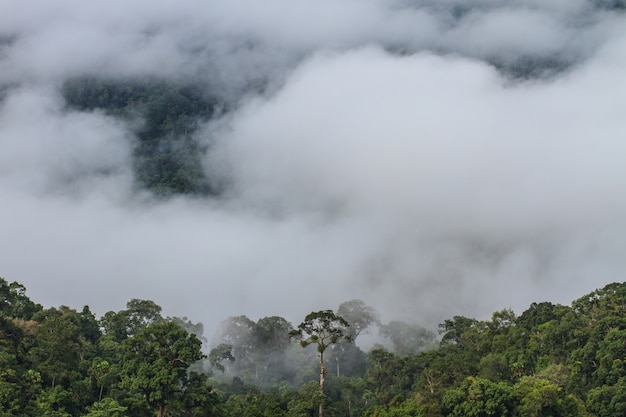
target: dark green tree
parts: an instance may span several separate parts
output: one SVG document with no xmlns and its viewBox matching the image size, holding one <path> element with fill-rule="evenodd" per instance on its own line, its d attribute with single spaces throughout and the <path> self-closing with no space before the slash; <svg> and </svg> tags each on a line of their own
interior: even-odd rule
<svg viewBox="0 0 626 417">
<path fill-rule="evenodd" d="M 26 288 L 21 284 L 17 282 L 8 282 L 0 276 L 0 314 L 9 317 L 27 320 L 31 319 L 34 314 L 42 310 L 42 306 L 31 301 L 26 295 Z"/>
<path fill-rule="evenodd" d="M 483 342 L 486 340 L 481 336 L 486 330 L 486 324 L 475 319 L 462 316 L 454 316 L 453 319 L 444 320 L 444 323 L 439 325 L 439 333 L 442 335 L 441 340 L 441 345 L 455 345 L 467 349 L 479 351 L 484 347 Z"/>
<path fill-rule="evenodd" d="M 442 402 L 442 408 L 444 416 L 451 417 L 504 417 L 512 415 L 513 397 L 513 391 L 512 387 L 504 383 L 494 383 L 486 379 L 478 377 L 468 377 L 464 383 L 458 388 L 454 388 L 447 391 Z"/>
<path fill-rule="evenodd" d="M 140 332 L 150 325 L 163 320 L 161 313 L 161 307 L 154 302 L 150 300 L 131 299 L 126 305 L 126 309 L 118 312 L 109 311 L 101 318 L 100 323 L 104 330 L 105 334 L 113 336 L 119 342 Z"/>
<path fill-rule="evenodd" d="M 170 322 L 156 322 L 124 341 L 122 345 L 124 352 L 121 387 L 132 392 L 138 393 L 151 409 L 156 411 L 158 417 L 163 417 L 167 410 L 183 410 L 186 398 L 197 379 L 194 379 L 194 372 L 188 372 L 188 368 L 204 357 L 200 349 L 201 341 L 194 335 L 188 333 L 177 325 Z"/>
<path fill-rule="evenodd" d="M 65 387 L 69 386 L 70 381 L 78 377 L 80 362 L 87 359 L 84 354 L 84 349 L 89 347 L 84 342 L 80 332 L 80 316 L 76 311 L 62 305 L 59 309 L 54 308 L 46 309 L 36 314 L 35 319 L 40 322 L 36 334 L 36 345 L 30 351 L 30 358 L 52 389 L 58 383 L 62 383 Z"/>
<path fill-rule="evenodd" d="M 626 377 L 622 377 L 613 385 L 604 385 L 593 388 L 588 392 L 586 403 L 586 408 L 593 416 L 600 417 L 610 417 L 626 415 Z"/>
</svg>

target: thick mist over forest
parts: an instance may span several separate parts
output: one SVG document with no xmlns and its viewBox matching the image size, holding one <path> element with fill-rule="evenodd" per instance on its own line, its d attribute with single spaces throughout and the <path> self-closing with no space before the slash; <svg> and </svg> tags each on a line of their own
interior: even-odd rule
<svg viewBox="0 0 626 417">
<path fill-rule="evenodd" d="M 520 312 L 534 301 L 566 302 L 606 283 L 623 280 L 626 267 L 626 20 L 623 1 L 354 0 L 125 2 L 117 0 L 101 2 L 27 0 L 4 2 L 0 15 L 0 276 L 25 284 L 31 297 L 46 305 L 87 303 L 96 314 L 123 307 L 130 298 L 154 299 L 169 314 L 204 322 L 208 335 L 229 315 L 282 316 L 296 323 L 311 310 L 335 309 L 341 302 L 357 298 L 378 309 L 384 320 L 407 320 L 433 329 L 444 319 L 457 314 L 480 318 L 504 307 Z"/>
</svg>

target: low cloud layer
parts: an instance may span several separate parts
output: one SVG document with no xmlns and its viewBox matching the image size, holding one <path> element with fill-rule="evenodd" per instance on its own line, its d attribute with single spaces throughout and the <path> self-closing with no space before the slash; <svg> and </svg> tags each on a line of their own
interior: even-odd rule
<svg viewBox="0 0 626 417">
<path fill-rule="evenodd" d="M 625 119 L 626 20 L 623 13 L 588 2 L 487 2 L 331 1 L 213 2 L 88 4 L 67 0 L 52 5 L 45 1 L 11 4 L 0 15 L 0 254 L 0 277 L 25 283 L 33 299 L 48 306 L 89 304 L 98 314 L 122 308 L 130 298 L 151 299 L 164 307 L 166 313 L 204 322 L 209 334 L 224 317 L 245 314 L 253 319 L 278 314 L 296 323 L 311 310 L 334 308 L 344 301 L 358 297 L 382 311 L 384 320 L 412 320 L 430 327 L 455 314 L 484 318 L 497 309 L 512 307 L 519 313 L 534 301 L 567 302 L 606 283 L 622 280 L 626 266 Z M 67 110 L 59 88 L 66 79 L 85 75 L 112 78 L 147 76 L 197 81 L 230 104 L 227 112 L 195 133 L 200 142 L 212 144 L 203 159 L 208 175 L 228 185 L 220 198 L 179 198 L 156 200 L 133 185 L 131 162 L 133 130 L 126 122 L 99 111 Z"/>
</svg>

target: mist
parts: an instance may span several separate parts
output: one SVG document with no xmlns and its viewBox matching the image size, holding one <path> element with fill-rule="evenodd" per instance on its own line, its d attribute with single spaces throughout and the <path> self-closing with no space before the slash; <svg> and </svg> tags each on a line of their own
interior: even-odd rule
<svg viewBox="0 0 626 417">
<path fill-rule="evenodd" d="M 164 308 L 164 313 L 204 322 L 208 337 L 226 316 L 282 316 L 297 325 L 310 310 L 335 309 L 343 301 L 358 298 L 380 310 L 384 322 L 398 318 L 432 328 L 453 314 L 486 319 L 494 311 L 512 307 L 519 315 L 531 302 L 550 301 L 564 304 L 610 282 L 622 280 L 626 264 L 626 155 L 624 107 L 626 103 L 626 19 L 622 10 L 600 2 L 531 2 L 328 1 L 212 2 L 112 2 L 96 5 L 70 0 L 52 3 L 33 0 L 2 5 L 0 30 L 0 277 L 25 284 L 32 299 L 46 306 L 90 306 L 97 315 L 122 308 L 130 298 L 151 299 Z M 201 160 L 207 176 L 224 185 L 219 196 L 157 198 L 134 184 L 132 167 L 133 123 L 100 110 L 81 111 L 67 107 L 61 91 L 64 81 L 83 76 L 117 79 L 152 77 L 170 80 L 190 80 L 223 102 L 226 110 L 200 126 L 193 137 L 206 146 Z"/>
</svg>

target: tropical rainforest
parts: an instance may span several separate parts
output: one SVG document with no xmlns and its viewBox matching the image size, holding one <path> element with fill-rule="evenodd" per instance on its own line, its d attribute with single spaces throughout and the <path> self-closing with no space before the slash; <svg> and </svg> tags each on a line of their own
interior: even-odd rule
<svg viewBox="0 0 626 417">
<path fill-rule="evenodd" d="M 626 416 L 626 283 L 618 282 L 626 269 L 626 116 L 626 0 L 235 0 L 123 1 L 0 1 L 0 266 L 0 368 L 0 417 L 488 417 Z"/>
<path fill-rule="evenodd" d="M 455 315 L 485 318 L 503 305 L 519 313 L 538 297 L 563 304 L 592 289 L 622 278 L 626 265 L 626 195 L 623 191 L 626 174 L 626 117 L 626 5 L 625 0 L 270 0 L 181 0 L 174 2 L 135 1 L 31 0 L 0 2 L 0 274 L 25 285 L 42 306 L 87 305 L 99 315 L 135 299 L 154 300 L 166 315 L 192 318 L 204 324 L 209 341 L 201 345 L 202 371 L 220 384 L 232 384 L 233 377 L 266 390 L 283 380 L 298 388 L 308 373 L 320 374 L 315 359 L 310 369 L 300 365 L 323 348 L 328 376 L 323 382 L 326 395 L 334 393 L 338 351 L 354 350 L 339 361 L 339 377 L 364 375 L 370 338 L 380 338 L 393 354 L 414 355 L 439 343 L 436 325 Z M 259 325 L 285 326 L 280 321 L 258 324 L 258 317 L 289 317 L 288 355 L 263 366 L 226 332 L 211 340 L 222 317 L 255 317 L 232 322 L 225 328 L 257 329 Z M 375 325 L 370 335 L 330 333 L 320 346 L 312 323 L 356 324 L 349 314 L 336 310 L 342 302 L 354 298 L 373 303 L 387 321 L 417 319 L 418 323 L 389 322 Z M 320 315 L 307 325 L 306 314 L 330 310 L 338 316 Z M 105 332 L 121 344 L 127 337 L 120 329 Z M 412 334 L 421 344 L 408 343 L 397 334 Z M 68 385 L 64 377 L 56 376 L 54 387 Z M 351 402 L 351 413 L 359 413 L 360 402 Z M 365 351 L 358 355 L 348 341 Z"/>
<path fill-rule="evenodd" d="M 413 323 L 394 321 L 383 325 L 375 308 L 358 299 L 344 302 L 335 311 L 325 310 L 310 313 L 296 326 L 279 316 L 265 317 L 255 321 L 243 315 L 226 318 L 207 349 L 202 325 L 183 317 L 162 317 L 160 306 L 149 300 L 131 299 L 124 310 L 108 312 L 98 319 L 86 305 L 80 312 L 67 306 L 45 307 L 28 298 L 24 285 L 0 278 L 0 416 L 106 417 L 139 416 L 292 417 L 319 416 L 379 417 L 584 416 L 611 417 L 626 414 L 626 283 L 613 283 L 585 295 L 566 306 L 545 301 L 533 303 L 518 316 L 510 308 L 494 312 L 487 321 L 457 315 L 439 324 L 438 335 Z M 377 329 L 382 341 L 365 352 L 358 345 L 358 338 Z"/>
</svg>

